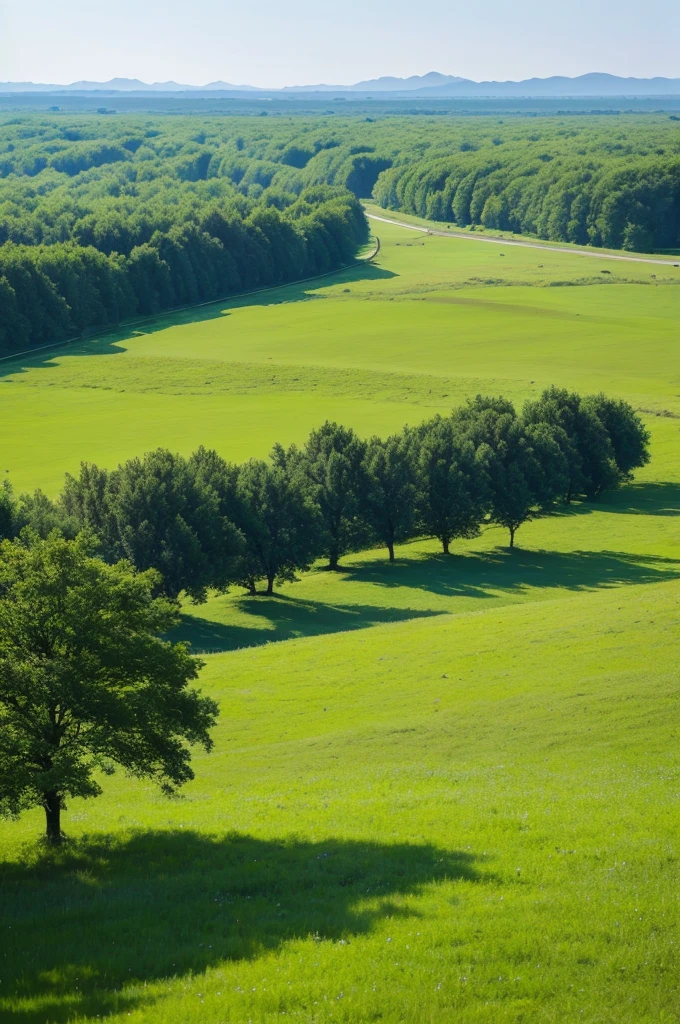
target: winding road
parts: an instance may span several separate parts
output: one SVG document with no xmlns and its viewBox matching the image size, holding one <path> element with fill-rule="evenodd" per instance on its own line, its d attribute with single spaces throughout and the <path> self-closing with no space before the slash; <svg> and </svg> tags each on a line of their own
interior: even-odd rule
<svg viewBox="0 0 680 1024">
<path fill-rule="evenodd" d="M 457 231 L 444 231 L 415 225 L 389 218 L 367 213 L 368 219 L 393 225 L 431 235 L 449 238 L 453 237 L 466 240 L 506 246 L 515 246 L 561 253 L 566 253 L 588 257 L 608 260 L 659 265 L 671 268 L 680 268 L 680 263 L 675 263 L 666 259 L 647 257 L 620 255 L 585 250 L 554 246 L 537 242 L 522 241 L 490 236 L 485 236 Z"/>
</svg>

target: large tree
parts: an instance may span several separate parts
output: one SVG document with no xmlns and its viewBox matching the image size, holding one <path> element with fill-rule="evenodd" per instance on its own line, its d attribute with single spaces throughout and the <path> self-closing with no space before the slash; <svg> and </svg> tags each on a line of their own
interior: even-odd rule
<svg viewBox="0 0 680 1024">
<path fill-rule="evenodd" d="M 294 581 L 297 572 L 309 569 L 313 561 L 321 553 L 323 545 L 322 523 L 318 507 L 311 499 L 308 487 L 300 472 L 287 464 L 277 449 L 271 462 L 251 460 L 239 467 L 236 489 L 237 512 L 236 520 L 247 541 L 243 560 L 243 581 L 252 594 L 256 593 L 256 584 L 259 579 L 266 579 L 266 595 L 273 595 L 275 582 Z"/>
<path fill-rule="evenodd" d="M 616 462 L 614 449 L 608 432 L 595 410 L 587 404 L 579 394 L 552 386 L 541 394 L 540 399 L 525 403 L 522 418 L 527 425 L 545 424 L 562 432 L 557 436 L 563 439 L 563 447 L 568 469 L 568 478 L 565 500 L 569 502 L 578 495 L 594 497 L 607 489 L 617 486 L 620 476 Z"/>
<path fill-rule="evenodd" d="M 84 532 L 71 542 L 55 533 L 45 540 L 24 535 L 21 541 L 4 541 L 0 546 L 0 812 L 13 816 L 34 805 L 45 809 L 47 841 L 61 843 L 61 813 L 69 797 L 92 797 L 102 792 L 97 773 L 121 767 L 133 776 L 152 779 L 169 793 L 193 777 L 187 743 L 212 748 L 209 732 L 219 713 L 216 704 L 188 685 L 197 675 L 202 662 L 190 656 L 185 644 L 173 644 L 159 637 L 177 622 L 177 607 L 172 601 L 152 597 L 160 579 L 154 570 L 138 574 L 128 562 L 108 565 L 92 554 L 93 538 Z"/>
<path fill-rule="evenodd" d="M 364 514 L 374 534 L 387 548 L 390 561 L 395 560 L 394 549 L 395 543 L 406 540 L 413 536 L 416 512 L 417 489 L 415 483 L 415 469 L 409 439 L 406 431 L 383 439 L 374 436 L 367 445 L 365 460 L 366 484 L 362 497 Z"/>
<path fill-rule="evenodd" d="M 486 515 L 489 497 L 485 453 L 459 431 L 451 418 L 437 417 L 411 433 L 411 441 L 417 462 L 418 492 L 417 500 L 420 523 L 422 530 L 441 541 L 444 554 L 449 554 L 451 542 L 457 538 L 471 538 L 478 535 L 481 523 Z"/>
<path fill-rule="evenodd" d="M 338 570 L 340 557 L 348 551 L 358 549 L 368 536 L 367 526 L 362 516 L 362 495 L 365 489 L 366 477 L 364 464 L 365 444 L 352 429 L 328 421 L 312 432 L 302 452 L 291 451 L 288 456 L 290 463 L 300 465 L 309 483 L 312 497 L 318 505 L 323 519 L 325 538 L 325 553 L 328 557 L 330 570 Z"/>
<path fill-rule="evenodd" d="M 83 464 L 79 478 L 67 477 L 62 503 L 66 511 L 84 528 L 94 528 L 103 543 L 103 551 L 108 560 L 126 557 L 139 569 L 155 568 L 162 574 L 162 589 L 167 596 L 177 597 L 183 590 L 196 601 L 204 600 L 208 588 L 222 589 L 238 578 L 238 562 L 243 549 L 243 539 L 233 523 L 224 514 L 220 497 L 194 463 L 164 449 L 158 449 L 140 458 L 131 459 L 109 474 L 95 467 Z"/>
<path fill-rule="evenodd" d="M 583 409 L 595 415 L 607 432 L 612 447 L 620 482 L 631 479 L 634 469 L 644 467 L 650 460 L 649 448 L 650 434 L 640 417 L 626 401 L 607 397 L 602 393 L 585 397 L 582 402 Z"/>
<path fill-rule="evenodd" d="M 514 547 L 516 530 L 523 524 L 536 517 L 544 508 L 566 492 L 568 485 L 568 465 L 564 449 L 569 445 L 562 429 L 542 422 L 527 426 L 518 416 L 511 402 L 503 397 L 478 396 L 454 412 L 453 420 L 457 427 L 483 455 L 489 483 L 489 520 L 509 530 L 510 547 Z"/>
</svg>

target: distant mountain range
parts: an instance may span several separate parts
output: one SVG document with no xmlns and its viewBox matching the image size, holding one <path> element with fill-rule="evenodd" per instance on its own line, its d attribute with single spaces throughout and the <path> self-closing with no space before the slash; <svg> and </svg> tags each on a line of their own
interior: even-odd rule
<svg viewBox="0 0 680 1024">
<path fill-rule="evenodd" d="M 502 82 L 492 81 L 477 82 L 459 77 L 432 72 L 424 75 L 405 78 L 385 77 L 364 81 L 351 85 L 325 85 L 290 86 L 279 89 L 263 89 L 247 85 L 236 85 L 221 81 L 198 86 L 169 82 L 147 84 L 137 79 L 115 78 L 106 82 L 80 81 L 66 85 L 0 82 L 0 94 L 39 93 L 49 94 L 72 93 L 130 94 L 161 93 L 198 93 L 223 94 L 260 93 L 269 95 L 326 93 L 392 96 L 421 96 L 425 98 L 476 97 L 565 97 L 592 97 L 659 96 L 680 95 L 680 78 L 624 78 L 602 73 L 592 73 L 573 78 L 561 76 Z"/>
<path fill-rule="evenodd" d="M 207 91 L 212 92 L 228 92 L 259 91 L 254 87 L 247 85 L 235 85 L 221 81 L 217 81 L 203 86 L 180 84 L 173 81 L 147 84 L 137 79 L 115 78 L 105 82 L 80 81 L 69 84 L 42 84 L 30 82 L 12 82 L 0 83 L 0 93 L 25 93 L 112 92 L 139 93 L 156 92 L 160 93 L 193 92 Z"/>
</svg>

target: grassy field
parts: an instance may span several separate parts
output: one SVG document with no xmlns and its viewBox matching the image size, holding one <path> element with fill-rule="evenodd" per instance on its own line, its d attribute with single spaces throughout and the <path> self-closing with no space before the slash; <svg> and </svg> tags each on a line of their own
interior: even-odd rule
<svg viewBox="0 0 680 1024">
<path fill-rule="evenodd" d="M 57 492 L 64 472 L 86 457 L 108 466 L 160 443 L 185 453 L 202 442 L 237 460 L 295 439 L 330 415 L 366 433 L 383 432 L 443 410 L 481 389 L 521 400 L 551 383 L 622 395 L 643 411 L 653 435 L 653 460 L 629 488 L 521 527 L 513 554 L 502 531 L 491 528 L 444 559 L 429 540 L 402 547 L 391 567 L 380 550 L 346 558 L 343 573 L 311 572 L 272 599 L 225 595 L 185 609 L 178 635 L 208 654 L 200 685 L 222 703 L 214 753 L 195 756 L 196 780 L 171 802 L 146 785 L 115 776 L 97 801 L 73 801 L 63 821 L 73 843 L 51 858 L 34 843 L 43 824 L 37 812 L 2 826 L 0 849 L 0 1019 L 25 1024 L 79 1020 L 267 1024 L 277 1021 L 412 1024 L 676 1024 L 680 1019 L 678 672 L 680 642 L 680 273 L 552 253 L 425 238 L 382 224 L 380 261 L 320 283 L 162 319 L 140 332 L 120 333 L 2 368 L 0 450 L 14 485 Z"/>
<path fill-rule="evenodd" d="M 421 239 L 408 230 L 380 225 L 382 248 L 378 261 L 322 282 L 272 291 L 232 303 L 159 318 L 157 322 L 24 361 L 0 363 L 0 395 L 4 414 L 0 426 L 0 457 L 17 489 L 39 485 L 52 493 L 58 490 L 65 472 L 92 458 L 108 465 L 161 444 L 186 453 L 202 442 L 237 460 L 266 453 L 274 442 L 299 440 L 327 416 L 351 423 L 364 434 L 388 431 L 446 409 L 479 391 L 501 392 L 519 401 L 554 382 L 584 389 L 608 389 L 653 412 L 680 412 L 680 359 L 676 340 L 680 317 L 680 269 L 610 263 L 575 255 L 509 247 L 502 257 L 494 246 L 434 237 Z"/>
</svg>

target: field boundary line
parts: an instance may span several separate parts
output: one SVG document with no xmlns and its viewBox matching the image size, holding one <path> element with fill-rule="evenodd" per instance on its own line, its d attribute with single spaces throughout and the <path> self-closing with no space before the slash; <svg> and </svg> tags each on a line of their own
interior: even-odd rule
<svg viewBox="0 0 680 1024">
<path fill-rule="evenodd" d="M 102 332 L 122 330 L 152 322 L 161 317 L 250 296 L 319 280 L 371 263 L 380 252 L 380 239 L 374 235 L 376 244 L 374 249 L 369 255 L 355 259 L 352 263 L 321 274 L 281 284 L 265 286 L 247 291 L 183 306 L 171 308 L 134 321 L 123 321 L 117 325 L 88 328 L 87 333 L 62 341 L 47 344 L 0 357 L 0 362 L 16 360 L 43 351 L 63 347 L 87 340 Z"/>
<path fill-rule="evenodd" d="M 535 242 L 516 240 L 510 240 L 497 236 L 484 236 L 456 231 L 447 231 L 415 225 L 370 213 L 365 213 L 369 219 L 424 233 L 428 235 L 447 238 L 454 238 L 500 245 L 522 247 L 566 254 L 618 261 L 650 264 L 676 268 L 680 265 L 664 259 L 656 259 L 652 257 L 630 256 L 576 249 L 566 248 Z"/>
</svg>

